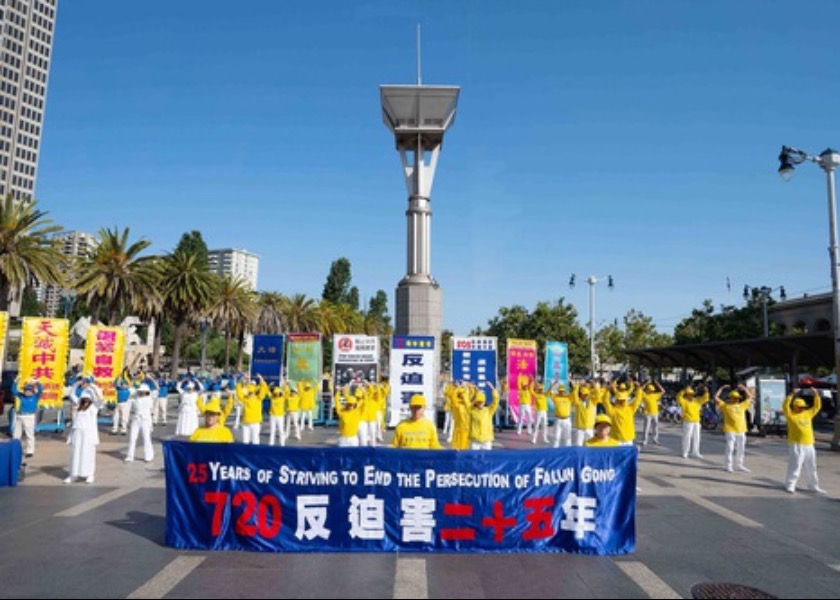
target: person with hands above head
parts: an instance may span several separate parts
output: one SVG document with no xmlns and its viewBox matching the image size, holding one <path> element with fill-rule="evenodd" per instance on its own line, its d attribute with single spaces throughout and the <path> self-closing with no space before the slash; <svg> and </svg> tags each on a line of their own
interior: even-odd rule
<svg viewBox="0 0 840 600">
<path fill-rule="evenodd" d="M 804 466 L 811 490 L 820 494 L 826 494 L 825 490 L 820 487 L 817 472 L 814 435 L 812 422 L 814 418 L 821 411 L 821 398 L 816 389 L 812 387 L 813 399 L 813 404 L 809 409 L 806 400 L 801 397 L 799 388 L 794 389 L 792 393 L 785 398 L 782 408 L 787 422 L 787 434 L 789 454 L 786 484 L 786 492 L 795 493 L 796 485 Z"/>
<path fill-rule="evenodd" d="M 189 442 L 226 443 L 234 443 L 234 438 L 233 434 L 224 424 L 222 417 L 223 414 L 228 414 L 232 409 L 233 397 L 229 395 L 224 411 L 218 398 L 214 398 L 203 405 L 204 426 L 197 428 L 189 438 Z"/>
<path fill-rule="evenodd" d="M 337 390 L 334 399 L 335 410 L 339 421 L 338 429 L 339 433 L 339 447 L 356 447 L 360 446 L 359 435 L 362 413 L 366 401 L 365 393 L 361 386 L 357 386 L 355 392 L 351 393 L 349 384 Z M 342 397 L 345 402 L 342 404 Z"/>
<path fill-rule="evenodd" d="M 682 411 L 683 424 L 682 445 L 682 454 L 683 458 L 688 458 L 690 453 L 696 458 L 702 459 L 700 452 L 700 429 L 701 407 L 709 401 L 710 395 L 707 388 L 703 394 L 697 397 L 693 388 L 689 386 L 677 393 L 677 400 Z"/>
<path fill-rule="evenodd" d="M 724 421 L 723 429 L 726 442 L 725 471 L 733 472 L 733 453 L 735 457 L 735 468 L 740 471 L 750 472 L 744 463 L 745 457 L 746 433 L 747 429 L 746 414 L 752 403 L 752 398 L 750 392 L 743 384 L 736 389 L 732 389 L 728 384 L 719 389 L 715 396 L 716 405 L 723 415 Z M 729 390 L 726 402 L 722 398 L 725 390 Z"/>
<path fill-rule="evenodd" d="M 419 449 L 441 449 L 442 447 L 439 442 L 435 425 L 428 419 L 424 415 L 426 404 L 424 396 L 416 394 L 410 398 L 409 405 L 410 417 L 402 421 L 397 425 L 392 443 L 394 448 Z"/>
<path fill-rule="evenodd" d="M 654 445 L 660 445 L 658 436 L 659 432 L 659 414 L 660 410 L 659 405 L 660 400 L 664 394 L 664 389 L 659 381 L 649 379 L 642 388 L 642 400 L 645 416 L 644 436 L 643 445 L 647 445 L 651 437 Z"/>
<path fill-rule="evenodd" d="M 473 387 L 472 405 L 470 406 L 469 413 L 470 420 L 469 427 L 470 447 L 474 450 L 491 450 L 495 436 L 495 431 L 493 419 L 500 402 L 500 396 L 498 391 L 491 382 L 486 382 L 492 391 L 492 400 L 490 406 L 486 405 L 486 394 L 480 389 Z"/>
<path fill-rule="evenodd" d="M 89 484 L 94 483 L 96 464 L 96 447 L 99 443 L 98 424 L 98 414 L 104 405 L 102 393 L 98 386 L 91 384 L 81 392 L 75 418 L 67 442 L 71 447 L 69 473 L 68 477 L 64 479 L 64 483 L 69 484 L 75 479 L 84 479 Z"/>
<path fill-rule="evenodd" d="M 15 419 L 13 435 L 14 439 L 21 439 L 22 435 L 26 438 L 23 449 L 26 457 L 33 457 L 35 449 L 35 417 L 43 391 L 43 385 L 36 378 L 30 378 L 23 386 L 23 391 L 19 389 L 20 377 L 12 383 L 12 393 L 14 397 Z"/>
</svg>

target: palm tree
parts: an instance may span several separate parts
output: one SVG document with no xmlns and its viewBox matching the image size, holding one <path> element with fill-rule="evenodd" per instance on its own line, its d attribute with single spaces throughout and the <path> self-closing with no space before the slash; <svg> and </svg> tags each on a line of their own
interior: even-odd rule
<svg viewBox="0 0 840 600">
<path fill-rule="evenodd" d="M 160 367 L 160 352 L 162 340 L 164 309 L 164 299 L 159 291 L 159 285 L 162 268 L 162 258 L 157 256 L 150 266 L 153 272 L 153 291 L 139 299 L 136 309 L 140 317 L 145 321 L 155 326 L 150 365 L 152 371 L 157 372 Z"/>
<path fill-rule="evenodd" d="M 151 299 L 153 303 L 157 292 L 155 284 L 157 276 L 154 266 L 155 256 L 138 256 L 152 243 L 144 238 L 129 244 L 130 229 L 126 227 L 121 233 L 118 229 L 100 229 L 99 234 L 99 243 L 89 254 L 78 262 L 74 270 L 76 290 L 85 296 L 94 318 L 100 320 L 101 312 L 105 311 L 105 324 L 114 325 L 120 317 L 138 309 L 145 299 Z"/>
<path fill-rule="evenodd" d="M 284 296 L 278 292 L 261 292 L 258 299 L 259 309 L 258 315 L 255 327 L 255 332 L 273 334 L 284 332 L 284 324 L 282 312 L 282 307 L 285 300 Z"/>
<path fill-rule="evenodd" d="M 164 300 L 165 313 L 175 326 L 170 377 L 175 380 L 178 374 L 180 359 L 180 352 L 183 336 L 190 322 L 197 322 L 201 315 L 209 309 L 214 292 L 213 275 L 199 259 L 197 254 L 177 250 L 164 258 L 160 264 L 160 291 Z"/>
<path fill-rule="evenodd" d="M 207 315 L 217 326 L 225 331 L 225 370 L 230 367 L 230 343 L 234 332 L 245 331 L 253 324 L 259 313 L 255 297 L 255 293 L 250 290 L 246 281 L 242 278 L 227 275 L 216 278 L 216 291 Z"/>
<path fill-rule="evenodd" d="M 320 323 L 320 317 L 317 303 L 314 299 L 306 297 L 306 294 L 296 294 L 292 296 L 284 298 L 281 304 L 281 313 L 285 330 L 289 332 L 303 332 L 318 331 Z"/>
<path fill-rule="evenodd" d="M 11 290 L 22 288 L 26 285 L 35 283 L 61 285 L 65 282 L 63 277 L 65 258 L 58 250 L 52 237 L 62 229 L 45 217 L 48 213 L 35 209 L 36 200 L 15 201 L 10 194 L 0 204 L 0 310 L 8 310 Z"/>
</svg>

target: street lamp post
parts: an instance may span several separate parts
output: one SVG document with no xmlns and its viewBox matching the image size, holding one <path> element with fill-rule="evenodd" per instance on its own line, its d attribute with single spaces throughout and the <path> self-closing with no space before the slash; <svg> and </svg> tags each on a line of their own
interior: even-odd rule
<svg viewBox="0 0 840 600">
<path fill-rule="evenodd" d="M 206 348 L 207 336 L 210 325 L 210 320 L 207 318 L 202 318 L 199 322 L 201 333 L 201 345 L 200 366 L 199 370 L 202 374 L 204 371 L 205 362 L 206 356 Z"/>
<path fill-rule="evenodd" d="M 744 300 L 749 300 L 751 296 L 751 289 L 753 295 L 759 294 L 762 302 L 763 322 L 763 337 L 769 337 L 769 329 L 767 303 L 771 293 L 774 291 L 779 290 L 781 300 L 786 300 L 786 292 L 784 286 L 780 286 L 773 288 L 766 286 L 762 286 L 759 288 L 752 288 L 748 285 L 745 285 L 743 294 Z"/>
<path fill-rule="evenodd" d="M 838 401 L 840 401 L 840 280 L 838 276 L 840 269 L 838 262 L 838 239 L 836 217 L 835 181 L 834 172 L 840 164 L 840 154 L 835 150 L 828 148 L 817 156 L 811 156 L 800 150 L 787 146 L 783 146 L 779 156 L 780 165 L 778 172 L 786 181 L 792 177 L 796 165 L 809 161 L 818 164 L 826 174 L 828 197 L 831 271 L 832 287 L 832 313 L 833 319 L 835 374 L 836 379 L 835 402 L 834 434 L 831 444 L 832 449 L 836 450 L 840 449 L 840 411 L 836 410 Z"/>
<path fill-rule="evenodd" d="M 613 278 L 611 275 L 606 277 L 600 277 L 590 276 L 585 280 L 589 285 L 589 320 L 588 324 L 590 348 L 590 359 L 591 371 L 590 376 L 594 379 L 596 370 L 595 351 L 594 324 L 595 315 L 594 304 L 594 288 L 596 284 L 605 279 L 608 281 L 608 288 L 613 290 L 614 286 Z M 574 288 L 576 279 L 576 275 L 572 273 L 569 283 L 570 288 Z"/>
</svg>

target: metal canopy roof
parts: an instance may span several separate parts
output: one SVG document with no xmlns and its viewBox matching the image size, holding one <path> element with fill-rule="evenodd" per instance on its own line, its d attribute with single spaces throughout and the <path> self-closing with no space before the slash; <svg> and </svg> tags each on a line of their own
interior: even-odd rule
<svg viewBox="0 0 840 600">
<path fill-rule="evenodd" d="M 456 86 L 384 85 L 380 87 L 383 121 L 396 136 L 397 147 L 416 149 L 419 137 L 423 150 L 430 150 L 440 145 L 444 134 L 454 121 L 460 88 Z"/>
<path fill-rule="evenodd" d="M 709 369 L 713 367 L 740 368 L 755 366 L 778 367 L 792 367 L 796 365 L 806 365 L 810 368 L 821 367 L 834 368 L 834 345 L 831 333 L 782 336 L 741 340 L 713 342 L 632 350 L 627 350 L 628 354 L 636 357 L 643 363 L 657 367 L 688 367 L 698 369 Z"/>
</svg>

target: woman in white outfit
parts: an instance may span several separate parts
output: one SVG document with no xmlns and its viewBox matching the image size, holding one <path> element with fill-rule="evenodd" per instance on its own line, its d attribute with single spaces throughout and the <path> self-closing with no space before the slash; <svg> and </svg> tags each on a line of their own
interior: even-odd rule
<svg viewBox="0 0 840 600">
<path fill-rule="evenodd" d="M 89 484 L 94 483 L 96 460 L 96 447 L 99 443 L 98 426 L 98 414 L 103 405 L 103 399 L 101 391 L 95 384 L 90 384 L 81 393 L 71 432 L 67 442 L 71 447 L 69 475 L 63 482 L 67 484 L 72 482 L 74 478 L 84 479 Z"/>
<path fill-rule="evenodd" d="M 199 407 L 198 402 L 202 389 L 199 383 L 193 380 L 184 380 L 179 382 L 176 388 L 180 395 L 180 401 L 178 419 L 176 427 L 175 434 L 181 436 L 191 436 L 199 426 Z"/>
<path fill-rule="evenodd" d="M 151 395 L 151 389 L 148 384 L 144 383 L 137 388 L 135 395 L 129 401 L 131 405 L 131 413 L 128 450 L 125 462 L 133 462 L 138 437 L 142 434 L 143 440 L 145 462 L 151 462 L 155 456 L 151 438 L 153 397 Z"/>
</svg>

